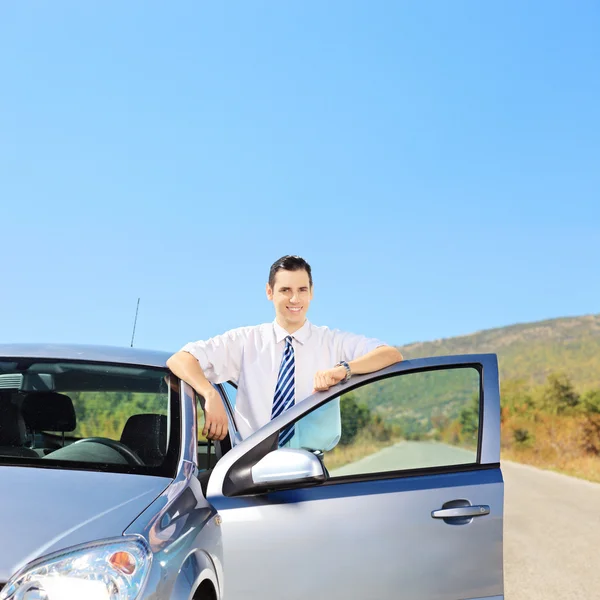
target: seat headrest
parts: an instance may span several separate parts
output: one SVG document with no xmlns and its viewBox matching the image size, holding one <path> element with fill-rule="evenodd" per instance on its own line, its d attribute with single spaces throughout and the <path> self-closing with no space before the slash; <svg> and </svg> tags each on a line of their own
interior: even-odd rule
<svg viewBox="0 0 600 600">
<path fill-rule="evenodd" d="M 137 414 L 130 417 L 126 423 L 121 436 L 120 441 L 136 453 L 146 465 L 150 466 L 160 464 L 163 460 L 167 450 L 167 418 L 165 415 L 153 414 Z"/>
<path fill-rule="evenodd" d="M 70 397 L 66 395 L 54 392 L 39 392 L 28 394 L 25 398 L 22 405 L 22 411 L 26 424 L 31 430 L 40 431 L 51 431 L 70 432 L 75 430 L 76 426 L 76 417 L 73 403 Z"/>
<path fill-rule="evenodd" d="M 21 446 L 25 443 L 26 437 L 26 430 L 25 423 L 22 416 L 17 407 L 9 402 L 2 402 L 0 405 L 0 446 L 11 447 Z"/>
</svg>

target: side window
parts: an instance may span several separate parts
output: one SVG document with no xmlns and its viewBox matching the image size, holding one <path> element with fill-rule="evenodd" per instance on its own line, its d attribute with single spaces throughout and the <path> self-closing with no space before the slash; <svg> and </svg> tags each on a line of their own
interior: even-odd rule
<svg viewBox="0 0 600 600">
<path fill-rule="evenodd" d="M 324 463 L 332 477 L 345 476 L 476 463 L 479 437 L 481 380 L 479 371 L 471 366 L 400 374 L 372 382 L 332 400 L 295 423 L 294 435 L 289 445 L 323 453 Z"/>
<path fill-rule="evenodd" d="M 196 393 L 195 394 L 197 409 L 198 446 L 197 448 L 198 462 L 198 467 L 200 471 L 205 471 L 213 467 L 215 460 L 214 455 L 215 451 L 212 443 L 203 433 L 205 422 L 204 412 L 202 406 L 204 402 L 202 398 Z"/>
<path fill-rule="evenodd" d="M 199 443 L 207 443 L 207 437 L 203 435 L 203 431 L 205 423 L 205 419 L 204 412 L 202 407 L 203 401 L 199 395 L 196 392 L 195 394 L 197 409 L 197 418 L 198 440 Z"/>
<path fill-rule="evenodd" d="M 226 392 L 229 403 L 232 409 L 235 408 L 237 392 L 237 386 L 230 382 L 226 382 L 222 384 Z"/>
</svg>

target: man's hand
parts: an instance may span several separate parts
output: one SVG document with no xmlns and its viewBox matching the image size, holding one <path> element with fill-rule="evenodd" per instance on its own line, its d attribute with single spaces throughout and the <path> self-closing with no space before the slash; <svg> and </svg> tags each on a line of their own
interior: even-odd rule
<svg viewBox="0 0 600 600">
<path fill-rule="evenodd" d="M 331 369 L 320 371 L 317 372 L 314 378 L 314 391 L 323 391 L 327 390 L 332 386 L 342 381 L 346 376 L 346 370 L 342 365 Z"/>
<path fill-rule="evenodd" d="M 204 407 L 205 423 L 202 434 L 210 440 L 223 440 L 227 434 L 228 428 L 228 420 L 226 411 L 221 397 L 217 391 L 212 387 L 203 394 L 205 402 Z"/>
<path fill-rule="evenodd" d="M 179 351 L 167 360 L 167 367 L 177 376 L 193 387 L 196 392 L 204 398 L 205 402 L 204 406 L 205 424 L 202 434 L 210 440 L 223 440 L 227 434 L 228 428 L 227 414 L 220 395 L 206 378 L 196 358 L 185 351 Z"/>
</svg>

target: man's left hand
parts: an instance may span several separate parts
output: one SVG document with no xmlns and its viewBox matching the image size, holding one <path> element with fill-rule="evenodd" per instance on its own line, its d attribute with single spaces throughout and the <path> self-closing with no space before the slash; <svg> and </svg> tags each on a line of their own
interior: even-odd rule
<svg viewBox="0 0 600 600">
<path fill-rule="evenodd" d="M 346 370 L 342 365 L 331 369 L 320 371 L 317 372 L 314 378 L 314 391 L 326 391 L 332 386 L 342 381 L 346 376 Z"/>
</svg>

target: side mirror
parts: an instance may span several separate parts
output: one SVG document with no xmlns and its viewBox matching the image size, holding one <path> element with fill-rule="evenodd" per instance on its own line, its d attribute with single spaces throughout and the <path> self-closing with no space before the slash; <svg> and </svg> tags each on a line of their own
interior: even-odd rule
<svg viewBox="0 0 600 600">
<path fill-rule="evenodd" d="M 251 468 L 252 482 L 258 488 L 270 488 L 285 487 L 290 484 L 307 483 L 320 483 L 326 481 L 326 476 L 323 464 L 317 456 L 309 451 L 300 449 L 281 448 L 270 452 Z"/>
</svg>

